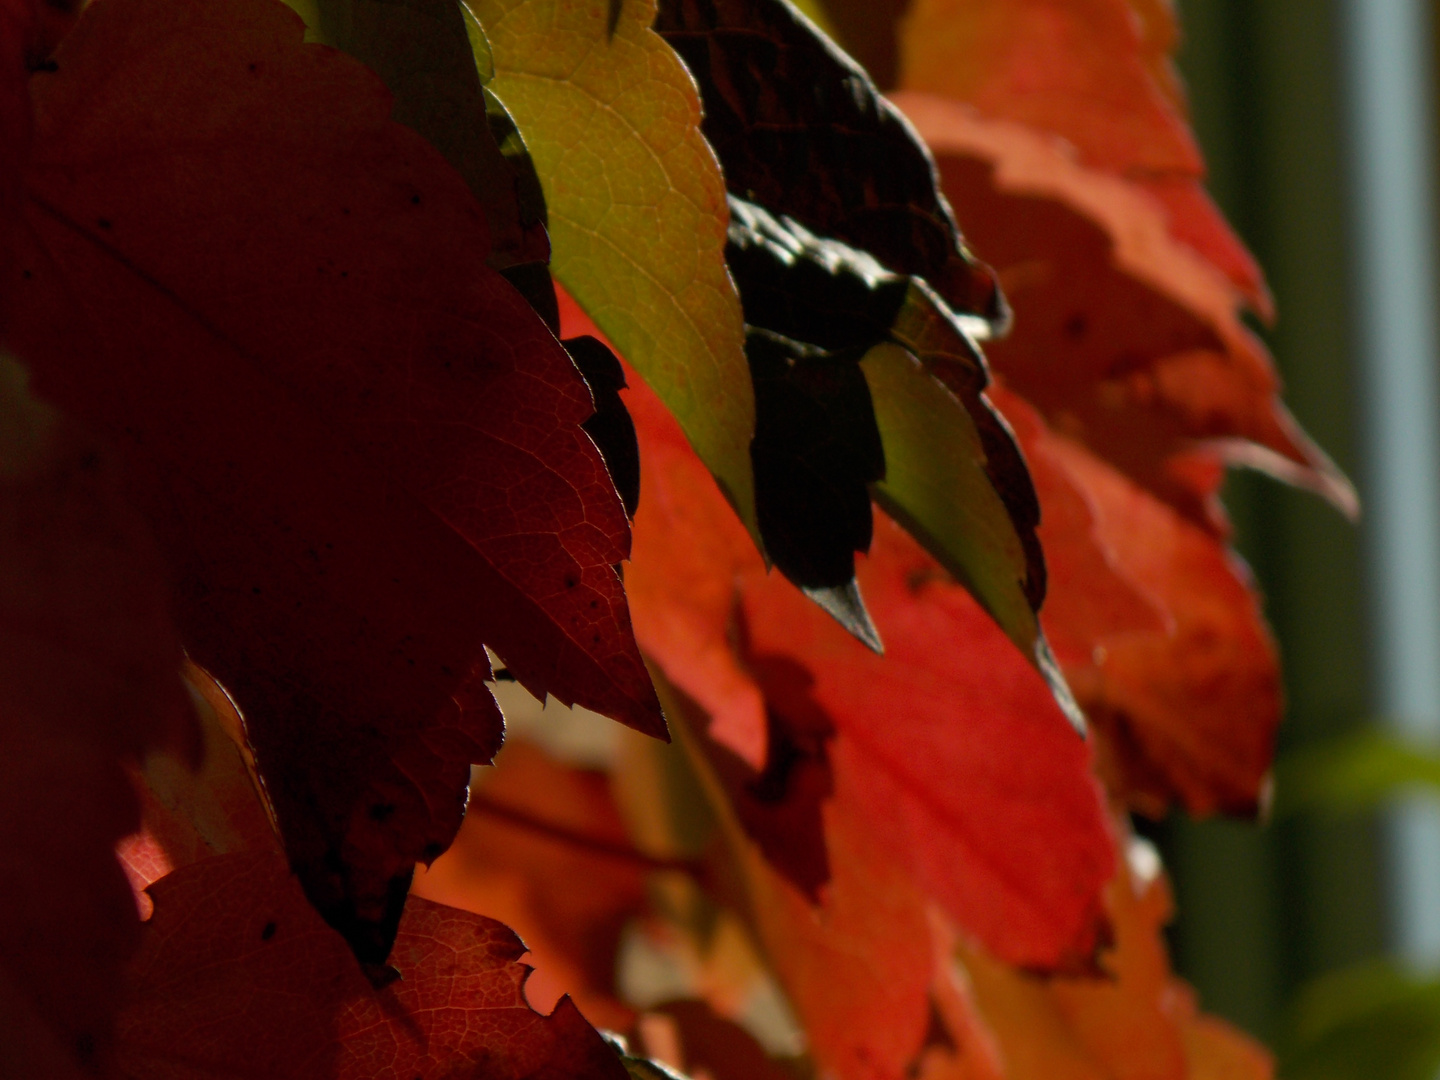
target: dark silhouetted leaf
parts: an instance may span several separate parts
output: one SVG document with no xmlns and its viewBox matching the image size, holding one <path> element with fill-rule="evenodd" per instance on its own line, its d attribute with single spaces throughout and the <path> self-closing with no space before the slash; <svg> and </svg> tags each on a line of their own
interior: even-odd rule
<svg viewBox="0 0 1440 1080">
<path fill-rule="evenodd" d="M 488 760 L 500 742 L 503 723 L 485 687 L 487 642 L 531 691 L 586 705 L 660 735 L 664 724 L 632 636 L 617 566 L 628 554 L 628 524 L 603 461 L 582 428 L 593 402 L 571 360 L 521 297 L 486 263 L 484 216 L 459 176 L 415 133 L 389 120 L 389 96 L 374 76 L 337 51 L 302 45 L 299 20 L 277 3 L 109 0 L 88 10 L 57 56 L 59 71 L 36 78 L 37 134 L 8 340 L 34 367 L 37 387 L 118 442 L 136 502 L 149 518 L 175 575 L 184 645 L 237 699 L 285 835 L 287 852 L 313 902 L 368 961 L 386 956 L 416 859 L 434 859 L 451 841 L 463 814 L 470 762 Z"/>
<path fill-rule="evenodd" d="M 992 274 L 974 259 L 962 241 L 948 205 L 938 191 L 933 161 L 904 118 L 880 96 L 864 71 L 784 0 L 661 0 L 655 27 L 686 61 L 700 86 L 706 113 L 702 130 L 720 158 L 729 192 L 869 253 L 894 272 L 925 277 L 957 312 L 979 316 L 997 328 L 1007 322 L 1007 309 Z"/>
<path fill-rule="evenodd" d="M 864 481 L 874 484 L 873 493 L 977 598 L 1048 678 L 1067 713 L 1080 724 L 1077 710 L 1043 640 L 1035 615 L 1046 591 L 1044 561 L 1035 532 L 1040 514 L 1032 483 L 1011 434 L 983 396 L 990 375 L 963 317 L 955 316 L 925 281 L 889 272 L 872 257 L 837 240 L 817 237 L 801 224 L 731 195 L 728 257 L 745 309 L 757 399 L 756 478 L 762 536 L 778 567 L 804 588 L 829 588 L 813 597 L 853 631 L 868 623 L 855 588 L 836 594 L 855 551 L 868 547 L 869 511 L 858 492 Z M 861 358 L 868 394 L 851 391 L 846 409 L 823 411 L 827 424 L 801 428 L 795 401 L 773 396 L 780 387 L 798 388 L 797 371 L 836 369 Z M 798 454 L 776 455 L 774 432 L 785 431 L 811 457 L 830 463 L 830 473 L 790 472 Z M 773 356 L 787 340 L 786 382 L 780 383 L 754 358 L 759 350 Z M 771 392 L 773 426 L 759 398 Z M 760 375 L 771 379 L 762 392 Z"/>
<path fill-rule="evenodd" d="M 626 387 L 622 366 L 608 346 L 592 335 L 564 339 L 563 344 L 588 384 L 595 403 L 595 414 L 581 425 L 601 452 L 629 517 L 633 518 L 638 504 L 640 489 L 640 460 L 634 425 L 618 392 Z"/>
<path fill-rule="evenodd" d="M 884 476 L 884 459 L 868 388 L 858 362 L 862 352 L 827 353 L 757 328 L 747 333 L 747 353 L 756 397 L 757 427 L 751 450 L 756 477 L 757 513 L 767 552 L 783 573 L 803 589 L 841 587 L 854 578 L 854 553 L 868 550 L 872 534 L 868 485 Z"/>
</svg>

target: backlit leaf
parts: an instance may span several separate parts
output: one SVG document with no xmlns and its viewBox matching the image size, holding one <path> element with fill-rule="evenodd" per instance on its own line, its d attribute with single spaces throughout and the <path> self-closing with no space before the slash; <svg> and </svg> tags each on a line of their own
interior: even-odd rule
<svg viewBox="0 0 1440 1080">
<path fill-rule="evenodd" d="M 1132 182 L 1076 163 L 1057 143 L 1012 123 L 984 119 L 967 106 L 927 95 L 903 94 L 896 98 L 936 152 L 945 187 L 970 235 L 998 269 L 1016 313 L 1014 332 L 991 348 L 989 357 L 1006 383 L 1042 410 L 1053 428 L 1082 441 L 1195 520 L 1218 520 L 1212 502 L 1220 471 L 1196 465 L 1195 452 L 1269 470 L 1283 479 L 1314 488 L 1348 513 L 1355 510 L 1355 492 L 1327 457 L 1306 437 L 1278 399 L 1279 385 L 1263 346 L 1238 318 L 1240 295 L 1220 271 L 1173 235 L 1173 218 Z"/>
<path fill-rule="evenodd" d="M 616 1000 L 616 953 L 626 921 L 646 908 L 646 879 L 653 866 L 634 852 L 602 771 L 565 766 L 529 740 L 513 739 L 497 757 L 494 770 L 482 770 L 456 844 L 415 880 L 414 895 L 501 919 L 525 939 L 535 970 L 527 986 L 527 999 L 539 1008 L 547 1008 L 568 992 L 592 1023 L 624 1031 L 634 1015 Z"/>
<path fill-rule="evenodd" d="M 414 133 L 388 120 L 389 98 L 374 77 L 340 53 L 302 44 L 300 22 L 281 5 L 255 0 L 223 5 L 116 0 L 91 8 L 61 49 L 58 71 L 36 76 L 37 134 L 8 342 L 34 363 L 37 386 L 120 443 L 135 500 L 151 521 L 174 573 L 185 647 L 235 695 L 307 894 L 367 960 L 385 957 L 415 861 L 444 851 L 459 824 L 470 762 L 488 760 L 500 741 L 501 719 L 483 686 L 486 641 L 535 692 L 586 704 L 657 734 L 664 726 L 631 634 L 616 566 L 629 550 L 625 515 L 598 452 L 581 429 L 592 400 L 569 358 L 516 291 L 486 265 L 484 216 L 458 175 Z"/>
<path fill-rule="evenodd" d="M 626 1072 L 615 1054 L 566 999 L 547 1017 L 531 1010 L 522 990 L 529 968 L 518 962 L 526 947 L 500 922 L 415 898 L 400 925 L 391 961 L 400 976 L 373 990 L 341 939 L 316 916 L 276 855 L 218 856 L 176 872 L 150 888 L 156 906 L 130 973 L 118 1031 L 120 1075 L 137 1080 L 192 1080 L 246 1077 L 268 1080 L 333 1076 L 340 1080 L 369 1080 L 380 1075 L 437 1080 L 468 1070 L 488 1077 L 623 1080 Z"/>
<path fill-rule="evenodd" d="M 1110 839 L 1083 741 L 1077 739 L 1040 676 L 969 595 L 891 521 L 880 519 L 870 557 L 860 565 L 859 580 L 888 651 L 876 657 L 819 612 L 786 580 L 766 572 L 757 555 L 742 556 L 735 524 L 714 529 L 716 493 L 657 402 L 637 387 L 628 398 L 641 437 L 644 493 L 636 523 L 636 552 L 627 577 L 641 645 L 680 690 L 696 701 L 715 701 L 718 713 L 707 734 L 747 764 L 757 779 L 779 747 L 767 740 L 767 711 L 796 731 L 815 732 L 817 714 L 836 732 L 825 751 L 836 779 L 833 805 L 854 799 L 857 819 L 871 822 L 880 844 L 967 929 L 1011 961 L 1043 967 L 1071 962 L 1092 944 L 1100 885 L 1110 876 Z M 740 690 L 747 681 L 761 690 L 761 702 Z"/>
<path fill-rule="evenodd" d="M 927 92 L 972 105 L 984 118 L 1018 122 L 1033 132 L 1058 136 L 1077 150 L 1084 165 L 1119 175 L 1164 207 L 1177 239 L 1194 249 L 1225 276 L 1255 309 L 1268 316 L 1272 306 L 1259 269 L 1202 188 L 1204 165 L 1187 123 L 1183 95 L 1170 58 L 1178 37 L 1173 6 L 1148 0 L 919 0 L 905 11 L 895 28 L 899 54 L 896 84 L 900 89 Z M 826 0 L 829 5 L 846 9 L 862 0 Z"/>
<path fill-rule="evenodd" d="M 995 1033 L 1007 1080 L 1099 1080 L 1103 1077 L 1167 1080 L 1269 1080 L 1275 1068 L 1266 1051 L 1242 1033 L 1197 1011 L 1193 992 L 1170 973 L 1161 929 L 1172 913 L 1169 891 L 1153 851 L 1132 841 L 1131 856 L 1106 891 L 1106 909 L 1114 930 L 1114 943 L 1099 955 L 1100 976 L 1042 978 L 1007 967 L 972 947 L 959 948 L 980 1014 Z"/>
<path fill-rule="evenodd" d="M 745 364 L 740 308 L 723 261 L 726 215 L 724 186 L 713 153 L 699 132 L 700 112 L 693 81 L 666 44 L 650 28 L 655 16 L 654 0 L 627 0 L 611 33 L 604 4 L 587 0 L 466 0 L 489 40 L 495 72 L 492 88 L 513 116 L 533 156 L 548 206 L 553 273 L 680 420 L 687 435 L 753 533 L 755 505 L 748 444 L 754 429 L 754 405 Z"/>
</svg>

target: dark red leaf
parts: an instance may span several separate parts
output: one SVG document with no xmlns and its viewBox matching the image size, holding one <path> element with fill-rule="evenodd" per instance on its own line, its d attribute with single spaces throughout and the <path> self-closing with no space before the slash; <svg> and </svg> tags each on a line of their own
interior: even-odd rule
<svg viewBox="0 0 1440 1080">
<path fill-rule="evenodd" d="M 117 842 L 139 825 L 139 809 L 121 765 L 167 743 L 192 761 L 197 751 L 192 717 L 178 672 L 183 656 L 168 612 L 168 590 L 160 558 L 146 524 L 124 499 L 115 456 L 102 444 L 27 395 L 19 366 L 0 355 L 0 1032 L 0 1071 L 9 1076 L 56 1076 L 57 1061 L 95 1069 L 108 1057 L 110 1026 L 125 962 L 137 944 L 139 925 L 135 904 L 113 850 Z"/>
<path fill-rule="evenodd" d="M 301 23 L 279 3 L 109 0 L 90 9 L 57 55 L 59 71 L 34 76 L 38 129 L 8 343 L 35 365 L 37 384 L 120 444 L 132 489 L 175 570 L 185 646 L 237 698 L 307 894 L 368 960 L 386 956 L 415 861 L 440 854 L 460 823 L 470 762 L 488 760 L 501 740 L 501 719 L 483 686 L 485 641 L 532 690 L 583 703 L 658 735 L 664 725 L 632 637 L 616 565 L 628 554 L 628 525 L 602 459 L 581 429 L 593 403 L 572 362 L 524 301 L 484 260 L 488 242 L 481 208 L 435 150 L 388 117 L 388 96 L 371 74 L 335 51 L 301 44 Z"/>
<path fill-rule="evenodd" d="M 475 1074 L 500 1080 L 626 1080 L 620 1060 L 566 998 L 549 1017 L 534 1012 L 524 1000 L 524 944 L 506 926 L 490 919 L 415 898 L 400 926 L 391 960 L 399 975 L 379 990 L 371 988 L 342 939 L 317 918 L 278 856 L 266 854 L 220 856 L 177 871 L 150 888 L 156 908 L 131 971 L 118 1028 L 120 1074 L 139 1080 L 215 1080 L 228 1078 L 372 1080 L 380 1075 L 430 1080 Z"/>
</svg>

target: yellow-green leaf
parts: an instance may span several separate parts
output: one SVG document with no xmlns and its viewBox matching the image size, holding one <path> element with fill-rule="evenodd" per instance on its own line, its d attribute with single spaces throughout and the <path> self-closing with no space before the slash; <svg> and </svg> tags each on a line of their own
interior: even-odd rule
<svg viewBox="0 0 1440 1080">
<path fill-rule="evenodd" d="M 1083 728 L 1081 713 L 1046 644 L 1026 590 L 1027 555 L 1011 514 L 986 471 L 987 457 L 978 427 L 966 406 L 909 351 L 890 342 L 872 347 L 860 363 L 870 388 L 884 451 L 886 476 L 871 488 L 877 502 L 975 596 L 1015 644 L 1034 661 L 1072 722 Z"/>
<path fill-rule="evenodd" d="M 650 29 L 656 14 L 654 0 L 625 0 L 611 34 L 609 5 L 602 0 L 464 0 L 488 35 L 496 77 L 489 85 L 508 109 L 528 146 L 543 185 L 549 216 L 553 273 L 675 414 L 692 444 L 755 536 L 756 532 L 749 444 L 754 428 L 754 404 L 744 352 L 741 308 L 724 262 L 727 219 L 726 194 L 718 163 L 699 130 L 700 105 L 692 78 L 669 47 Z"/>
</svg>

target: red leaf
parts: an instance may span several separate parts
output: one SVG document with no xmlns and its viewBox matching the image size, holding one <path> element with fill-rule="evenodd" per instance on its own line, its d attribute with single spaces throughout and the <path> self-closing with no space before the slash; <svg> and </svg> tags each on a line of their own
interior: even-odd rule
<svg viewBox="0 0 1440 1080">
<path fill-rule="evenodd" d="M 1163 207 L 1131 182 L 1080 166 L 1057 143 L 1010 123 L 983 119 L 964 105 L 925 95 L 905 94 L 896 98 L 936 152 L 945 189 L 972 244 L 997 268 L 1016 315 L 1013 333 L 987 350 L 998 374 L 1042 411 L 1053 428 L 1082 441 L 1192 518 L 1223 532 L 1223 516 L 1214 500 L 1220 469 L 1195 469 L 1189 456 L 1200 448 L 1314 488 L 1348 512 L 1354 510 L 1355 494 L 1339 471 L 1301 431 L 1278 399 L 1278 382 L 1263 346 L 1239 320 L 1240 295 L 1220 271 L 1177 240 Z"/>
<path fill-rule="evenodd" d="M 122 968 L 137 942 L 139 924 L 128 886 L 114 855 L 115 843 L 138 825 L 138 810 L 121 763 L 168 742 L 195 756 L 193 722 L 178 674 L 182 656 L 167 608 L 167 590 L 159 557 L 146 525 L 123 498 L 114 456 L 96 441 L 27 396 L 19 367 L 0 356 L 0 1031 L 0 1073 L 16 1076 L 53 1075 L 58 1061 L 94 1067 L 105 1059 Z"/>
<path fill-rule="evenodd" d="M 401 923 L 392 958 L 400 976 L 378 991 L 371 988 L 344 944 L 310 909 L 278 856 L 268 854 L 220 856 L 176 872 L 150 888 L 156 907 L 130 975 L 127 1001 L 120 1018 L 118 1056 L 122 1075 L 140 1080 L 182 1080 L 250 1076 L 272 1080 L 332 1076 L 344 1080 L 369 1080 L 380 1075 L 433 1080 L 471 1071 L 487 1077 L 544 1080 L 625 1080 L 625 1071 L 617 1057 L 566 998 L 548 1018 L 529 1009 L 522 990 L 529 968 L 519 962 L 525 946 L 508 928 L 492 920 L 415 898 Z"/>
<path fill-rule="evenodd" d="M 642 443 L 642 497 L 635 524 L 635 554 L 627 579 L 641 645 L 680 690 L 716 715 L 708 734 L 747 763 L 756 779 L 778 749 L 766 739 L 767 709 L 791 730 L 817 734 L 816 713 L 837 733 L 828 753 L 836 776 L 835 804 L 856 801 L 882 847 L 895 853 L 910 875 L 966 927 L 1009 961 L 1042 967 L 1072 962 L 1092 947 L 1099 890 L 1111 872 L 1112 847 L 1099 790 L 1088 773 L 1089 752 L 1059 710 L 1043 680 L 962 587 L 953 583 L 896 524 L 878 517 L 875 542 L 857 577 L 887 647 L 878 657 L 846 634 L 779 575 L 768 575 L 717 490 L 660 403 L 635 379 L 627 399 Z"/>
<path fill-rule="evenodd" d="M 658 735 L 664 725 L 631 633 L 616 565 L 628 554 L 627 521 L 601 459 L 580 427 L 593 405 L 571 361 L 520 296 L 484 263 L 488 245 L 482 210 L 436 151 L 388 117 L 389 99 L 377 79 L 338 52 L 301 44 L 301 23 L 278 3 L 110 0 L 89 10 L 57 55 L 58 72 L 34 76 L 38 128 L 9 344 L 34 362 L 38 385 L 121 443 L 133 488 L 176 572 L 185 645 L 236 696 L 309 896 L 367 959 L 384 958 L 415 860 L 444 851 L 460 822 L 469 762 L 488 759 L 500 741 L 500 716 L 478 681 L 488 674 L 480 643 L 488 641 L 532 690 L 583 703 Z"/>
</svg>

